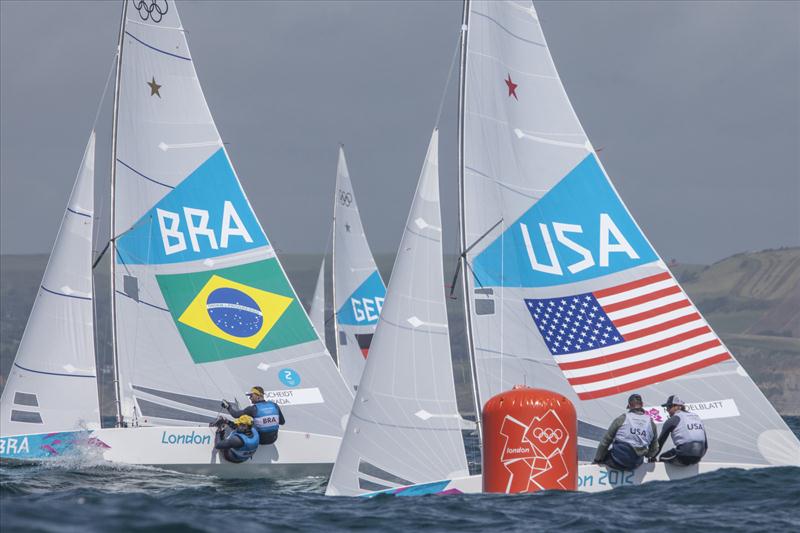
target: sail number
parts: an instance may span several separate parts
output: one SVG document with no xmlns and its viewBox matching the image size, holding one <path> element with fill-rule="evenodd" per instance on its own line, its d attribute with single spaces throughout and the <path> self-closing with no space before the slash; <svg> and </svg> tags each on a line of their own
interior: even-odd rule
<svg viewBox="0 0 800 533">
<path fill-rule="evenodd" d="M 187 240 L 194 252 L 200 252 L 201 237 L 203 243 L 212 249 L 227 248 L 232 237 L 243 239 L 247 243 L 252 243 L 253 239 L 241 219 L 231 201 L 224 201 L 223 210 L 218 231 L 209 226 L 210 215 L 207 210 L 185 207 L 182 214 L 158 208 L 156 209 L 158 221 L 165 253 L 169 255 L 187 250 Z M 183 218 L 183 229 L 181 223 Z"/>
<path fill-rule="evenodd" d="M 354 317 L 357 322 L 365 322 L 363 321 L 373 322 L 378 319 L 382 309 L 384 298 L 380 297 L 375 297 L 373 298 L 350 298 L 351 305 L 353 310 Z"/>
<path fill-rule="evenodd" d="M 564 275 L 561 263 L 557 254 L 555 245 L 552 237 L 562 246 L 580 255 L 582 259 L 566 266 L 567 270 L 573 274 L 591 267 L 598 263 L 600 267 L 609 267 L 609 256 L 614 253 L 623 253 L 633 260 L 640 257 L 607 213 L 600 213 L 599 226 L 599 233 L 596 237 L 598 244 L 597 263 L 591 251 L 577 242 L 569 235 L 584 235 L 584 231 L 582 225 L 553 222 L 549 225 L 539 222 L 539 230 L 547 258 L 546 263 L 543 259 L 544 254 L 537 255 L 532 242 L 531 231 L 525 223 L 518 223 L 532 270 L 560 276 Z M 583 241 L 587 240 L 585 235 Z"/>
</svg>

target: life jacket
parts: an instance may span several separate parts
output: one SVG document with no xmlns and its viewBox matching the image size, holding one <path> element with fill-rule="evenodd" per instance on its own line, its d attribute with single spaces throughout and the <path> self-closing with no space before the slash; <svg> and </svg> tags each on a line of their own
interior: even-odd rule
<svg viewBox="0 0 800 533">
<path fill-rule="evenodd" d="M 643 413 L 629 412 L 626 413 L 624 422 L 618 429 L 614 438 L 614 443 L 621 442 L 625 443 L 635 448 L 648 448 L 655 437 L 650 416 Z"/>
<path fill-rule="evenodd" d="M 251 429 L 250 436 L 246 433 L 238 431 L 234 431 L 231 436 L 237 436 L 245 443 L 239 448 L 231 448 L 229 451 L 234 457 L 242 461 L 245 461 L 251 458 L 257 450 L 259 445 L 259 436 L 257 431 Z"/>
<path fill-rule="evenodd" d="M 611 464 L 612 468 L 620 468 L 623 470 L 633 470 L 642 464 L 644 460 L 629 443 L 617 441 L 611 449 L 609 453 L 614 464 Z"/>
<path fill-rule="evenodd" d="M 273 402 L 269 401 L 261 401 L 254 404 L 256 408 L 256 413 L 254 417 L 254 426 L 258 433 L 273 433 L 279 430 L 280 412 L 279 407 Z"/>
<path fill-rule="evenodd" d="M 706 434 L 703 422 L 699 416 L 695 413 L 687 411 L 679 411 L 674 416 L 678 417 L 678 422 L 671 432 L 671 437 L 676 447 L 681 447 L 686 444 L 696 442 L 705 443 L 706 439 Z"/>
</svg>

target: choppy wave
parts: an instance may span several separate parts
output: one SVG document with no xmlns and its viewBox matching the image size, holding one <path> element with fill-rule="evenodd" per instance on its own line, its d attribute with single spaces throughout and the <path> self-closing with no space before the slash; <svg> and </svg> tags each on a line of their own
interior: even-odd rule
<svg viewBox="0 0 800 533">
<path fill-rule="evenodd" d="M 147 467 L 132 467 L 86 462 L 85 458 L 60 461 L 38 466 L 0 466 L 0 528 L 4 531 L 202 531 L 206 532 L 264 530 L 296 531 L 317 530 L 446 531 L 537 530 L 603 531 L 615 530 L 800 531 L 800 468 L 772 468 L 746 471 L 733 469 L 719 471 L 680 481 L 656 482 L 596 494 L 555 492 L 511 496 L 497 495 L 469 495 L 417 497 L 333 498 L 323 496 L 326 478 L 314 477 L 287 482 L 256 480 L 222 480 L 206 476 L 183 474 Z M 800 419 L 794 418 L 789 422 L 797 432 Z"/>
</svg>

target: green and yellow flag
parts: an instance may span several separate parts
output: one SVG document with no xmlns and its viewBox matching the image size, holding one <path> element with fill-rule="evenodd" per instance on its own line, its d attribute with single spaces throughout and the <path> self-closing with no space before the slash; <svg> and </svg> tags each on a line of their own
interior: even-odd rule
<svg viewBox="0 0 800 533">
<path fill-rule="evenodd" d="M 234 267 L 185 274 L 157 275 L 157 281 L 178 330 L 194 362 L 203 363 L 228 359 L 282 348 L 314 340 L 316 335 L 302 308 L 295 298 L 292 289 L 274 258 Z"/>
</svg>

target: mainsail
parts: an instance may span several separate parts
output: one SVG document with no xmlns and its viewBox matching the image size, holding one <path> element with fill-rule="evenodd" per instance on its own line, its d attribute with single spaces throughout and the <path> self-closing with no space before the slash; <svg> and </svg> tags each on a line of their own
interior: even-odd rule
<svg viewBox="0 0 800 533">
<path fill-rule="evenodd" d="M 627 394 L 641 392 L 655 421 L 663 421 L 665 413 L 656 406 L 675 393 L 705 418 L 711 443 L 706 460 L 726 463 L 783 464 L 800 462 L 800 446 L 781 418 L 702 317 L 643 234 L 615 190 L 573 110 L 550 55 L 535 9 L 529 2 L 475 1 L 465 3 L 466 50 L 462 60 L 461 188 L 462 250 L 466 250 L 465 287 L 468 326 L 480 402 L 519 383 L 565 393 L 576 405 L 579 416 L 579 452 L 582 460 L 589 460 L 609 421 L 624 409 Z"/>
<path fill-rule="evenodd" d="M 122 417 L 129 424 L 150 425 L 205 424 L 219 412 L 219 398 L 242 398 L 251 385 L 263 385 L 269 398 L 288 406 L 286 429 L 339 436 L 353 399 L 308 318 L 240 184 L 203 95 L 178 13 L 172 1 L 147 2 L 127 1 L 123 22 L 118 89 L 113 203 L 115 330 Z"/>
<path fill-rule="evenodd" d="M 325 268 L 325 259 L 323 258 L 318 275 L 309 311 L 309 317 L 319 337 L 324 343 L 325 337 L 325 318 L 324 314 L 325 308 L 325 280 L 324 276 Z"/>
<path fill-rule="evenodd" d="M 456 402 L 443 280 L 441 215 L 439 201 L 438 158 L 438 130 L 432 136 L 387 291 L 387 297 L 358 389 L 349 421 L 327 490 L 328 495 L 353 495 L 400 486 L 469 475 L 461 432 L 462 425 Z"/>
<path fill-rule="evenodd" d="M 99 427 L 100 423 L 93 329 L 92 251 L 94 191 L 95 133 L 92 132 L 36 299 L 0 401 L 0 424 L 3 436 L 33 433 L 50 433 Z"/>
<path fill-rule="evenodd" d="M 340 146 L 334 204 L 333 252 L 333 291 L 335 315 L 337 358 L 341 373 L 352 390 L 357 389 L 385 297 L 385 286 L 377 268 L 365 235 L 351 183 L 343 150 Z"/>
</svg>

